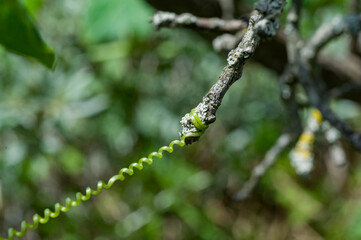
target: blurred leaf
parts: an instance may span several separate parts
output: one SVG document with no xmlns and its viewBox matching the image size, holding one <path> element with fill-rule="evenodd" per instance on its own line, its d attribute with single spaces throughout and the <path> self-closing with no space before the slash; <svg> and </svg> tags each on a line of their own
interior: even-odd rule
<svg viewBox="0 0 361 240">
<path fill-rule="evenodd" d="M 69 146 L 65 148 L 60 157 L 60 162 L 63 166 L 64 171 L 68 174 L 73 175 L 81 173 L 83 169 L 83 165 L 84 157 L 79 150 L 73 147 Z"/>
<path fill-rule="evenodd" d="M 353 214 L 354 214 L 351 218 L 351 220 L 346 229 L 347 233 L 347 239 L 353 240 L 354 239 L 360 239 L 361 237 L 361 227 L 360 229 L 361 223 L 361 217 L 360 212 L 361 214 L 361 210 L 360 206 L 354 206 L 353 210 Z"/>
<path fill-rule="evenodd" d="M 21 0 L 21 2 L 25 7 L 32 15 L 40 9 L 43 4 L 43 0 Z"/>
<path fill-rule="evenodd" d="M 148 21 L 149 18 L 152 14 L 150 7 L 140 0 L 134 0 L 130 1 L 126 0 L 112 0 L 96 1 L 92 0 L 90 3 L 85 19 L 85 40 L 94 43 L 114 40 L 114 39 L 134 37 L 141 38 L 143 39 L 148 36 L 152 28 Z"/>
<path fill-rule="evenodd" d="M 331 102 L 331 107 L 334 112 L 339 116 L 342 116 L 343 119 L 354 119 L 361 115 L 361 110 L 358 104 L 352 101 L 348 100 L 341 100 Z"/>
<path fill-rule="evenodd" d="M 130 50 L 129 42 L 120 40 L 121 41 L 117 41 L 111 42 L 95 45 L 90 47 L 89 51 L 90 57 L 92 61 L 99 62 L 104 62 L 106 61 L 119 59 L 128 56 L 129 48 Z"/>
<path fill-rule="evenodd" d="M 25 8 L 16 0 L 0 0 L 0 43 L 6 47 L 9 50 L 18 54 L 34 58 L 49 68 L 54 67 L 55 58 L 55 54 L 42 39 L 38 30 Z"/>
<path fill-rule="evenodd" d="M 205 239 L 209 240 L 214 239 L 228 239 L 228 235 L 212 223 L 204 214 L 202 209 L 194 207 L 194 206 L 185 202 L 181 202 L 175 210 L 181 219 L 198 235 L 196 239 Z"/>
<path fill-rule="evenodd" d="M 27 170 L 33 181 L 38 182 L 42 181 L 47 180 L 47 177 L 49 177 L 50 171 L 50 162 L 45 157 L 41 156 L 36 156 L 38 157 L 33 157 L 35 158 L 31 160 L 29 168 L 27 168 Z"/>
<path fill-rule="evenodd" d="M 271 180 L 277 192 L 277 196 L 276 197 L 280 204 L 281 204 L 288 209 L 290 219 L 295 223 L 301 225 L 306 223 L 316 216 L 317 212 L 318 214 L 322 208 L 322 204 L 317 200 L 308 192 L 306 191 L 299 185 L 286 173 L 281 170 L 274 168 L 271 176 Z"/>
</svg>

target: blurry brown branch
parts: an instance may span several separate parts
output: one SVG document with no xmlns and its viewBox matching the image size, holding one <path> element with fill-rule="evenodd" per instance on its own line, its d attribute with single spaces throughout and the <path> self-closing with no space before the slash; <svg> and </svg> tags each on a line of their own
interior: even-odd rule
<svg viewBox="0 0 361 240">
<path fill-rule="evenodd" d="M 301 130 L 301 122 L 300 117 L 298 112 L 299 106 L 296 100 L 295 87 L 297 80 L 293 70 L 295 66 L 298 57 L 299 51 L 300 46 L 302 45 L 302 41 L 299 30 L 299 24 L 302 6 L 302 0 L 293 0 L 290 9 L 287 15 L 287 21 L 285 33 L 287 34 L 286 43 L 288 61 L 288 65 L 286 66 L 284 71 L 279 79 L 280 92 L 285 108 L 292 123 L 290 124 L 289 128 L 297 132 L 297 131 Z"/>
<path fill-rule="evenodd" d="M 219 0 L 220 5 L 222 10 L 222 18 L 225 19 L 233 19 L 234 15 L 234 4 L 233 0 Z"/>
<path fill-rule="evenodd" d="M 361 45 L 360 40 L 361 42 L 361 38 L 360 34 L 353 34 L 351 37 L 350 48 L 350 52 L 355 55 L 361 58 Z M 360 2 L 360 0 L 353 0 L 351 6 L 351 13 L 355 14 L 359 14 L 361 9 Z"/>
<path fill-rule="evenodd" d="M 294 135 L 290 133 L 283 133 L 277 140 L 273 146 L 269 149 L 261 163 L 256 166 L 253 170 L 250 178 L 244 185 L 241 190 L 236 193 L 234 199 L 238 201 L 244 200 L 244 199 L 249 197 L 250 194 L 256 186 L 260 179 L 266 172 L 276 161 L 278 157 L 290 144 L 294 140 Z"/>
<path fill-rule="evenodd" d="M 320 53 L 319 52 L 317 59 L 317 63 L 323 67 L 323 66 L 327 67 L 330 71 L 329 74 L 323 74 L 319 76 L 326 81 L 330 80 L 329 79 L 328 77 L 333 77 L 328 75 L 332 73 L 334 77 L 341 77 L 345 80 L 344 84 L 346 83 L 361 84 L 361 60 L 358 58 L 354 57 L 351 55 L 344 59 L 340 60 L 335 59 L 327 55 Z M 361 102 L 361 94 L 359 100 L 357 101 Z"/>
<path fill-rule="evenodd" d="M 351 10 L 350 12 L 354 14 L 356 14 L 360 13 L 361 7 L 360 0 L 353 0 L 351 3 L 351 7 L 350 11 Z"/>
<path fill-rule="evenodd" d="M 189 13 L 185 13 L 178 15 L 174 13 L 168 12 L 163 12 L 159 11 L 150 20 L 154 26 L 157 30 L 164 27 L 173 28 L 177 27 L 186 28 L 197 30 L 209 30 L 223 32 L 233 32 L 238 31 L 242 29 L 247 28 L 248 23 L 246 21 L 233 19 L 234 20 L 225 20 L 218 18 L 201 18 L 193 15 Z"/>
<path fill-rule="evenodd" d="M 350 98 L 350 99 L 359 97 L 361 94 L 361 84 L 357 84 L 347 83 L 349 84 L 344 84 L 343 86 L 332 89 L 328 91 L 328 94 L 330 98 L 346 98 L 344 97 Z"/>
</svg>

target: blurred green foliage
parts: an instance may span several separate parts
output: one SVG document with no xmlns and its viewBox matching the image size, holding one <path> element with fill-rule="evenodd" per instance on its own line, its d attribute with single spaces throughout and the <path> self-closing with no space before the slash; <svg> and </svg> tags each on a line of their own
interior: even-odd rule
<svg viewBox="0 0 361 240">
<path fill-rule="evenodd" d="M 156 11 L 141 0 L 94 1 L 90 0 L 23 0 L 24 4 L 37 20 L 43 33 L 57 52 L 59 61 L 53 73 L 34 63 L 0 49 L 0 218 L 1 233 L 5 235 L 8 227 L 18 227 L 22 219 L 30 220 L 31 216 L 89 186 L 94 187 L 98 179 L 106 180 L 124 166 L 178 137 L 180 118 L 198 103 L 218 76 L 226 62 L 226 56 L 215 53 L 208 42 L 196 33 L 185 30 L 163 30 L 155 33 L 147 20 Z M 276 74 L 250 61 L 246 66 L 242 80 L 236 83 L 227 94 L 217 116 L 217 122 L 212 125 L 198 143 L 169 155 L 107 191 L 34 231 L 29 231 L 25 239 L 94 239 L 98 240 L 117 239 L 206 239 L 361 239 L 360 200 L 358 187 L 361 183 L 360 157 L 349 150 L 352 167 L 344 187 L 338 190 L 322 161 L 308 180 L 299 178 L 290 167 L 287 153 L 283 154 L 278 163 L 266 174 L 250 199 L 240 203 L 231 201 L 231 193 L 239 189 L 248 178 L 251 170 L 273 144 L 289 120 L 284 116 L 282 104 L 279 98 Z M 328 18 L 316 12 L 345 14 L 344 2 L 338 1 L 305 1 L 303 30 L 307 35 Z M 349 102 L 336 102 L 333 107 L 354 123 L 361 117 L 359 107 Z M 346 42 L 338 41 L 332 51 L 337 51 Z M 319 155 L 326 149 L 320 146 Z"/>
<path fill-rule="evenodd" d="M 46 44 L 42 39 L 38 30 L 27 11 L 18 0 L 0 0 L 0 43 L 9 50 L 22 55 L 34 58 L 42 63 L 49 68 L 54 67 L 55 58 L 55 54 Z"/>
<path fill-rule="evenodd" d="M 88 7 L 88 10 L 85 16 L 85 20 L 84 35 L 85 41 L 92 43 L 98 43 L 102 42 L 127 39 L 131 37 L 145 40 L 151 32 L 151 26 L 148 24 L 143 24 L 148 22 L 149 16 L 151 16 L 152 12 L 151 8 L 142 0 L 125 1 L 113 0 L 109 0 L 107 1 L 91 1 Z"/>
</svg>

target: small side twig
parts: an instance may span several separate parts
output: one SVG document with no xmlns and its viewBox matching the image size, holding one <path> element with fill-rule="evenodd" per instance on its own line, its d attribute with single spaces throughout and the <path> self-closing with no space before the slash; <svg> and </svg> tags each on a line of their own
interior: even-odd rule
<svg viewBox="0 0 361 240">
<path fill-rule="evenodd" d="M 213 47 L 216 51 L 220 52 L 223 51 L 230 51 L 230 50 L 235 48 L 241 41 L 245 33 L 245 31 L 246 29 L 239 31 L 235 34 L 230 34 L 226 33 L 216 37 L 212 42 Z"/>
<path fill-rule="evenodd" d="M 157 30 L 164 27 L 173 28 L 179 27 L 192 29 L 197 30 L 207 30 L 223 32 L 235 32 L 248 27 L 248 23 L 246 21 L 242 20 L 235 19 L 231 20 L 225 20 L 218 18 L 203 18 L 195 16 L 189 13 L 185 13 L 178 15 L 174 13 L 168 12 L 163 12 L 159 11 L 149 20 L 154 26 Z"/>
<path fill-rule="evenodd" d="M 261 163 L 256 166 L 253 170 L 250 178 L 244 185 L 240 191 L 235 194 L 235 200 L 240 201 L 245 199 L 249 197 L 250 193 L 251 193 L 258 183 L 260 179 L 266 172 L 276 161 L 278 157 L 290 144 L 294 140 L 294 135 L 290 133 L 283 133 L 277 140 L 275 144 L 269 149 Z"/>
</svg>

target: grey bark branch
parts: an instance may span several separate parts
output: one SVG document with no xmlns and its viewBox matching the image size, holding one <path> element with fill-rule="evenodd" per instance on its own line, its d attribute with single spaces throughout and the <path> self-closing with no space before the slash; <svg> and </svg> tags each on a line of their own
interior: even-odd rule
<svg viewBox="0 0 361 240">
<path fill-rule="evenodd" d="M 361 68 L 355 62 L 349 61 L 346 65 L 343 60 L 339 60 L 323 54 L 321 54 L 317 59 L 317 64 L 319 68 L 320 77 L 324 80 L 327 88 L 331 89 L 350 82 L 355 83 L 360 83 Z M 219 0 L 149 0 L 145 0 L 150 3 L 157 9 L 164 11 L 177 12 L 175 13 L 189 12 L 197 16 L 208 17 L 221 16 L 222 14 L 221 8 L 219 4 Z M 260 46 L 257 49 L 252 59 L 265 67 L 273 70 L 280 74 L 284 71 L 284 66 L 288 63 L 286 52 L 285 38 L 280 30 L 277 35 L 270 40 L 265 42 Z M 235 16 L 241 16 L 248 15 L 250 11 L 250 7 L 242 1 L 236 1 Z M 200 32 L 196 32 L 210 42 L 214 36 L 210 36 L 208 33 Z M 353 75 L 342 66 L 352 66 L 353 71 L 354 70 L 358 69 L 357 75 Z M 240 37 L 232 46 L 221 50 L 229 51 L 237 46 L 241 39 Z M 361 94 L 359 97 L 353 96 L 351 100 L 361 102 Z M 359 38 L 358 46 L 361 47 L 361 39 Z M 347 95 L 343 97 L 349 99 Z M 333 66 L 340 66 L 336 68 Z M 320 57 L 324 55 L 322 59 Z"/>
<path fill-rule="evenodd" d="M 297 66 L 297 73 L 300 82 L 304 88 L 312 105 L 318 108 L 322 114 L 325 120 L 327 120 L 345 136 L 355 148 L 361 151 L 361 134 L 353 130 L 350 126 L 340 119 L 332 112 L 328 106 L 328 99 L 321 92 L 313 80 L 314 80 L 311 74 L 312 63 L 316 58 L 319 52 L 328 42 L 344 33 L 356 34 L 361 31 L 361 14 L 359 15 L 354 15 L 341 19 L 342 18 L 337 18 L 333 21 L 320 27 L 302 49 Z"/>
<path fill-rule="evenodd" d="M 299 21 L 301 13 L 302 4 L 302 0 L 293 0 L 292 3 L 290 10 L 287 16 L 287 23 L 285 31 L 286 36 L 287 36 L 286 40 L 286 44 L 288 59 L 288 63 L 292 65 L 293 64 L 297 61 L 299 50 L 303 43 L 301 37 L 299 30 Z"/>
<path fill-rule="evenodd" d="M 316 57 L 318 53 L 321 49 L 324 46 L 330 41 L 335 38 L 336 38 L 344 33 L 357 34 L 361 31 L 361 14 L 357 15 L 353 15 L 343 18 L 336 18 L 330 23 L 325 24 L 320 27 L 306 44 L 302 51 L 303 58 L 307 59 L 309 61 L 313 61 Z"/>
<path fill-rule="evenodd" d="M 282 101 L 283 101 L 284 106 L 287 113 L 289 123 L 290 123 L 287 127 L 288 130 L 295 132 L 300 132 L 301 130 L 301 120 L 299 115 L 299 111 L 298 111 L 300 106 L 296 100 L 296 92 L 295 87 L 296 81 L 296 77 L 293 71 L 293 66 L 291 65 L 287 65 L 289 66 L 286 66 L 285 70 L 280 77 L 278 83 L 279 81 L 279 87 Z"/>
<path fill-rule="evenodd" d="M 224 96 L 227 91 L 232 84 L 241 77 L 244 63 L 251 57 L 262 38 L 274 36 L 279 25 L 279 21 L 278 18 L 282 11 L 286 3 L 284 0 L 262 0 L 255 4 L 255 10 L 250 19 L 248 29 L 240 44 L 234 50 L 230 51 L 227 61 L 228 63 L 224 68 L 218 80 L 211 88 L 207 94 L 203 97 L 203 101 L 195 108 L 195 111 L 198 115 L 201 121 L 206 125 L 213 123 L 216 119 L 216 114 L 217 110 L 221 104 Z M 181 119 L 182 129 L 180 133 L 181 136 L 191 133 L 198 132 L 198 130 L 192 122 L 189 114 L 187 114 Z M 188 143 L 198 140 L 197 138 L 193 139 L 188 139 Z"/>
<path fill-rule="evenodd" d="M 236 193 L 234 198 L 238 201 L 244 200 L 244 199 L 249 197 L 250 193 L 251 193 L 258 183 L 260 179 L 266 172 L 276 161 L 278 157 L 290 144 L 293 140 L 295 136 L 290 133 L 283 133 L 277 140 L 274 145 L 269 149 L 261 163 L 256 166 L 253 170 L 250 178 L 244 185 L 241 190 Z"/>
<path fill-rule="evenodd" d="M 332 112 L 328 106 L 328 102 L 324 98 L 318 89 L 314 85 L 313 81 L 308 69 L 305 64 L 299 64 L 298 73 L 299 78 L 302 85 L 306 91 L 310 101 L 322 114 L 324 119 L 328 121 L 328 122 L 342 133 L 350 142 L 355 148 L 361 151 L 361 134 L 353 130 L 350 126 L 340 119 Z"/>
<path fill-rule="evenodd" d="M 299 21 L 301 13 L 302 4 L 302 0 L 293 0 L 289 12 L 287 16 L 287 23 L 285 31 L 286 37 L 286 46 L 287 50 L 288 64 L 285 69 L 283 73 L 279 79 L 279 83 L 281 96 L 290 119 L 293 119 L 292 124 L 288 127 L 296 131 L 301 130 L 301 122 L 298 110 L 299 106 L 296 100 L 295 92 L 295 85 L 297 81 L 296 76 L 294 72 L 295 65 L 297 60 L 299 56 L 299 50 L 303 43 L 301 37 L 299 30 Z"/>
<path fill-rule="evenodd" d="M 320 69 L 320 74 L 325 81 L 329 88 L 335 87 L 348 82 L 361 84 L 361 69 L 359 63 L 351 55 L 347 59 L 339 60 L 334 58 L 326 54 L 320 53 L 317 58 L 317 62 L 316 62 Z M 283 56 L 286 54 L 286 48 L 284 47 L 286 40 L 285 34 L 279 33 L 270 42 L 266 42 L 260 46 L 255 53 L 254 60 L 269 68 L 274 70 L 280 74 L 284 71 L 284 67 L 287 63 L 287 58 Z M 214 40 L 213 45 L 214 48 L 219 51 L 228 51 L 237 46 L 243 37 L 242 33 L 234 35 L 222 35 Z M 354 99 L 360 102 L 361 100 L 361 94 L 358 99 Z"/>
<path fill-rule="evenodd" d="M 225 20 L 218 18 L 201 18 L 193 15 L 189 13 L 185 13 L 178 15 L 174 13 L 168 12 L 163 12 L 159 11 L 150 20 L 151 22 L 157 30 L 163 27 L 173 28 L 178 27 L 193 29 L 198 30 L 208 30 L 224 32 L 235 32 L 248 27 L 248 23 L 243 20 L 232 19 L 234 20 Z"/>
</svg>

